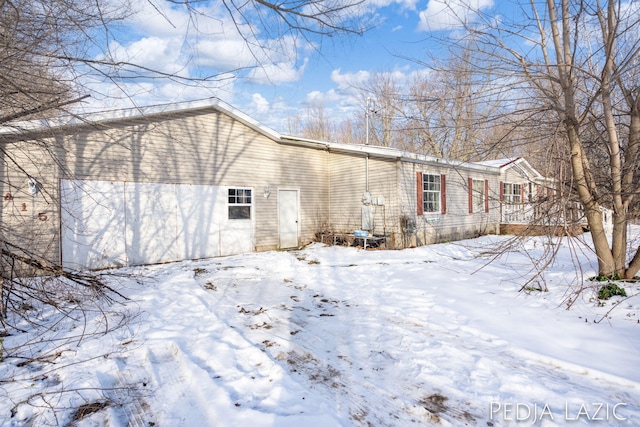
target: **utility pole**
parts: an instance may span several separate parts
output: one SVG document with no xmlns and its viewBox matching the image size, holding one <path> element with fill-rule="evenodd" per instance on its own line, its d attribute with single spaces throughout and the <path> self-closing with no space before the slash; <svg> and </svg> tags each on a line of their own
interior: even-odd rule
<svg viewBox="0 0 640 427">
<path fill-rule="evenodd" d="M 366 100 L 365 113 L 365 126 L 366 138 L 365 145 L 369 145 L 369 116 L 371 99 L 369 96 Z"/>
<path fill-rule="evenodd" d="M 365 135 L 366 133 L 365 141 L 365 145 L 369 146 L 369 121 L 370 105 L 371 99 L 369 96 L 366 101 L 365 114 Z M 369 156 L 367 152 L 365 162 L 366 162 L 365 167 L 365 192 L 368 193 L 369 191 Z"/>
</svg>

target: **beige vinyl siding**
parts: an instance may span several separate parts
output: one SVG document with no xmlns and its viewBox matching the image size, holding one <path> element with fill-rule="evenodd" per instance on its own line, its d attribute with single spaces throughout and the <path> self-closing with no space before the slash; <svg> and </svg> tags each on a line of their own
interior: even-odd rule
<svg viewBox="0 0 640 427">
<path fill-rule="evenodd" d="M 328 189 L 326 152 L 316 149 L 280 144 L 224 114 L 214 111 L 200 111 L 139 119 L 96 126 L 77 127 L 56 136 L 48 145 L 55 159 L 55 163 L 44 152 L 23 161 L 30 169 L 43 162 L 49 169 L 36 172 L 47 188 L 57 188 L 57 178 L 189 184 L 244 187 L 254 189 L 255 247 L 259 249 L 276 248 L 278 243 L 277 188 L 297 189 L 300 193 L 300 238 L 303 243 L 313 239 L 319 221 L 326 220 L 328 213 L 326 196 Z M 54 250 L 48 252 L 48 258 L 54 261 L 60 260 L 56 242 Z M 49 201 L 49 209 L 58 204 L 56 193 Z M 54 233 L 57 242 L 59 229 L 49 228 L 47 234 Z M 269 198 L 264 198 L 264 189 L 267 185 L 271 191 Z M 58 174 L 54 164 L 64 165 Z M 3 219 L 8 220 L 4 210 Z"/>
<path fill-rule="evenodd" d="M 0 186 L 0 192 L 2 196 L 1 229 L 4 240 L 41 255 L 47 260 L 57 260 L 59 242 L 56 236 L 59 229 L 57 197 L 57 170 L 54 162 L 48 151 L 49 143 L 45 140 L 26 142 L 17 142 L 4 144 L 1 163 L 2 175 Z M 38 192 L 34 195 L 30 193 L 28 183 L 28 176 L 34 177 L 38 183 Z"/>
<path fill-rule="evenodd" d="M 268 199 L 264 199 L 264 187 L 256 188 L 258 211 L 264 218 L 257 217 L 263 223 L 257 222 L 256 229 L 259 245 L 274 247 L 278 245 L 277 188 L 299 190 L 299 199 L 300 237 L 303 244 L 314 240 L 317 232 L 320 232 L 328 221 L 329 213 L 328 197 L 329 185 L 327 174 L 327 152 L 316 149 L 276 144 L 278 146 L 270 148 L 272 158 L 265 165 L 267 174 L 265 185 L 269 186 L 271 194 Z"/>
<path fill-rule="evenodd" d="M 401 203 L 401 213 L 415 219 L 416 231 L 416 240 L 415 244 L 419 245 L 470 238 L 481 234 L 498 233 L 499 224 L 498 175 L 479 171 L 471 171 L 461 168 L 406 162 L 402 162 L 400 180 L 402 198 Z M 446 175 L 446 213 L 425 213 L 421 215 L 417 214 L 417 202 L 416 176 L 418 172 L 425 174 Z M 488 180 L 489 190 L 489 214 L 483 210 L 469 214 L 469 178 L 480 180 Z"/>
<path fill-rule="evenodd" d="M 339 233 L 349 233 L 361 228 L 362 216 L 363 197 L 366 190 L 366 157 L 362 154 L 330 153 L 329 161 L 330 195 L 331 212 L 330 221 L 331 231 Z M 369 192 L 374 200 L 381 196 L 384 200 L 384 206 L 373 205 L 375 210 L 373 233 L 379 235 L 396 231 L 398 224 L 398 203 L 397 166 L 395 160 L 370 157 L 369 162 Z"/>
</svg>

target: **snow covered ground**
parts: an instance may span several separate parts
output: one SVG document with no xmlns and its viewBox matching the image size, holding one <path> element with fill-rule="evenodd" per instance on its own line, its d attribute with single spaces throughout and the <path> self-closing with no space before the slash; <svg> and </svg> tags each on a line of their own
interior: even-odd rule
<svg viewBox="0 0 640 427">
<path fill-rule="evenodd" d="M 591 288 L 574 295 L 594 271 L 594 256 L 575 239 L 553 244 L 546 238 L 528 239 L 498 258 L 493 252 L 507 237 L 489 236 L 472 240 L 397 251 L 364 250 L 315 244 L 298 251 L 260 253 L 115 271 L 110 283 L 130 299 L 126 303 L 75 311 L 65 317 L 51 310 L 38 314 L 49 341 L 41 342 L 29 331 L 4 338 L 5 360 L 0 365 L 0 426 L 76 425 L 81 426 L 373 426 L 640 425 L 640 297 L 616 297 L 599 304 Z M 531 276 L 532 260 L 550 250 L 558 250 L 557 260 L 545 269 L 544 278 L 528 284 L 528 288 L 548 286 L 548 292 L 519 291 Z M 17 345 L 39 360 L 29 362 L 10 356 Z M 638 284 L 627 284 L 627 295 L 640 294 Z M 585 276 L 576 277 L 576 261 Z"/>
</svg>

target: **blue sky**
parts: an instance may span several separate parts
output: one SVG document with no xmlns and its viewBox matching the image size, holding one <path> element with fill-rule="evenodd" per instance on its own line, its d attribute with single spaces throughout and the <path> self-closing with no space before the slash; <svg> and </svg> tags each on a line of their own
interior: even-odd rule
<svg viewBox="0 0 640 427">
<path fill-rule="evenodd" d="M 352 86 L 375 72 L 393 72 L 402 79 L 421 67 L 403 57 L 425 60 L 427 51 L 436 47 L 427 40 L 435 33 L 442 35 L 457 28 L 450 12 L 465 16 L 465 3 L 488 12 L 494 5 L 492 0 L 449 0 L 446 7 L 441 0 L 366 0 L 360 11 L 363 20 L 373 18 L 379 24 L 361 36 L 343 36 L 308 42 L 294 39 L 290 35 L 257 33 L 256 42 L 271 48 L 267 51 L 249 50 L 220 1 L 197 2 L 200 14 L 198 18 L 164 0 L 134 0 L 131 4 L 135 13 L 122 24 L 109 46 L 111 57 L 187 78 L 215 74 L 216 78 L 204 83 L 185 85 L 179 81 L 162 79 L 119 82 L 119 88 L 109 81 L 89 81 L 87 85 L 99 95 L 94 95 L 92 108 L 127 107 L 131 100 L 139 105 L 184 101 L 217 96 L 278 131 L 287 132 L 287 119 L 298 114 L 303 114 L 309 103 L 321 103 L 328 112 L 339 118 L 361 107 Z M 129 98 L 123 98 L 118 91 L 123 87 Z M 109 0 L 117 7 L 119 0 Z"/>
</svg>

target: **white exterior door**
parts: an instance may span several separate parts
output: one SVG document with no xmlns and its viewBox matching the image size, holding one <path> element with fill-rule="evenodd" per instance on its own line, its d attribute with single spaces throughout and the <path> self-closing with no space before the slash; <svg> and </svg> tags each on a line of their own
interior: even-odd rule
<svg viewBox="0 0 640 427">
<path fill-rule="evenodd" d="M 298 190 L 278 190 L 279 236 L 279 248 L 290 248 L 298 246 Z"/>
</svg>

